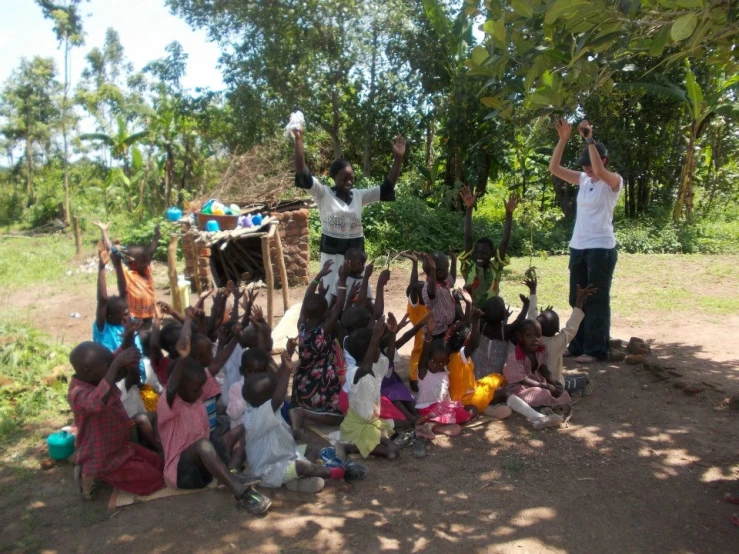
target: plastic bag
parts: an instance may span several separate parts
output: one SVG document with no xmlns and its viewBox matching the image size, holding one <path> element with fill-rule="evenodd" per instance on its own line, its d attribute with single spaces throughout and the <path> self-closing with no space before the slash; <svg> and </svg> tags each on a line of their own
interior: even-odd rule
<svg viewBox="0 0 739 554">
<path fill-rule="evenodd" d="M 291 114 L 290 119 L 288 123 L 285 127 L 285 138 L 291 138 L 293 130 L 302 130 L 305 122 L 303 113 L 300 111 L 296 111 Z"/>
</svg>

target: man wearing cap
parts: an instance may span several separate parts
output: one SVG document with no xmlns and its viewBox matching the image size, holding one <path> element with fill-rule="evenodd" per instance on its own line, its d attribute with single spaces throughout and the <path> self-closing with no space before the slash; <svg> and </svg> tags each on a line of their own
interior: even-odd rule
<svg viewBox="0 0 739 554">
<path fill-rule="evenodd" d="M 575 171 L 561 166 L 561 159 L 573 127 L 561 119 L 554 124 L 560 137 L 549 164 L 550 172 L 561 179 L 578 186 L 576 221 L 570 245 L 570 305 L 575 306 L 577 287 L 594 286 L 598 291 L 588 298 L 584 308 L 585 318 L 569 347 L 569 352 L 578 362 L 587 363 L 608 359 L 610 326 L 610 289 L 617 258 L 616 241 L 613 228 L 613 213 L 623 186 L 623 178 L 618 174 L 607 170 L 607 151 L 604 145 L 595 142 L 590 123 L 586 119 L 579 124 L 578 129 L 586 144 L 578 162 L 584 171 Z"/>
</svg>

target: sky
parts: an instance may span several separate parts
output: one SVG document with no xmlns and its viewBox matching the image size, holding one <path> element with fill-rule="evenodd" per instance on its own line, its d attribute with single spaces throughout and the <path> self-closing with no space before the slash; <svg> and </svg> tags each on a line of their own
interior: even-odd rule
<svg viewBox="0 0 739 554">
<path fill-rule="evenodd" d="M 207 41 L 205 30 L 193 31 L 185 21 L 171 14 L 162 0 L 92 0 L 88 3 L 83 3 L 85 42 L 83 46 L 72 51 L 72 88 L 76 83 L 85 64 L 85 55 L 94 47 L 102 47 L 107 28 L 112 27 L 118 31 L 127 60 L 133 63 L 134 69 L 139 70 L 150 61 L 166 56 L 165 46 L 175 40 L 179 41 L 188 55 L 187 73 L 182 82 L 186 88 L 206 87 L 216 91 L 223 88 L 222 76 L 217 67 L 219 52 L 218 45 Z M 51 21 L 44 19 L 41 10 L 33 0 L 0 0 L 4 15 L 0 22 L 0 84 L 4 83 L 18 66 L 22 57 L 30 58 L 36 55 L 55 58 L 61 81 L 63 66 L 63 53 L 58 49 Z"/>
</svg>

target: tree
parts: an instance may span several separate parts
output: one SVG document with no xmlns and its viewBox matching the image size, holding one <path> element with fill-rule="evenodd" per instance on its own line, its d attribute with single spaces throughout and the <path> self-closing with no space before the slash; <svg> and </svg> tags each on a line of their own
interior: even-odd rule
<svg viewBox="0 0 739 554">
<path fill-rule="evenodd" d="M 34 172 L 34 145 L 41 143 L 48 151 L 56 128 L 59 122 L 59 112 L 57 99 L 62 87 L 56 78 L 56 66 L 51 58 L 34 57 L 32 60 L 22 59 L 19 67 L 6 82 L 0 104 L 0 114 L 6 121 L 1 133 L 14 145 L 19 142 L 23 142 L 26 170 L 26 184 L 28 200 L 32 202 L 34 198 L 33 178 Z"/>
<path fill-rule="evenodd" d="M 64 75 L 63 94 L 61 108 L 61 123 L 63 143 L 64 204 L 64 216 L 66 224 L 70 224 L 69 163 L 68 140 L 69 107 L 68 98 L 70 83 L 70 77 L 71 61 L 70 56 L 71 48 L 84 45 L 84 35 L 82 25 L 82 18 L 79 11 L 82 0 L 67 0 L 63 3 L 56 3 L 49 0 L 36 0 L 37 4 L 41 7 L 44 17 L 53 21 L 55 34 L 60 47 L 64 48 Z"/>
</svg>

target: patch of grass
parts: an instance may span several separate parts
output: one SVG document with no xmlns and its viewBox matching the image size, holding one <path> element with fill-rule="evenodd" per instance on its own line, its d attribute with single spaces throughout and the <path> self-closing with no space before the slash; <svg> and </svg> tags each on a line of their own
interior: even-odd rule
<svg viewBox="0 0 739 554">
<path fill-rule="evenodd" d="M 70 261 L 75 255 L 75 247 L 73 238 L 69 236 L 58 235 L 46 237 L 37 237 L 26 239 L 4 237 L 0 234 L 0 291 L 12 291 L 38 284 L 56 283 L 66 278 L 66 272 L 74 268 L 70 265 Z M 85 249 L 86 254 L 92 255 L 93 251 L 91 247 Z"/>
<path fill-rule="evenodd" d="M 46 335 L 27 325 L 0 322 L 0 407 L 0 446 L 15 444 L 15 440 L 24 430 L 26 426 L 59 419 L 61 411 L 67 407 L 66 394 L 68 386 L 66 381 L 71 372 L 68 368 L 68 355 L 71 347 L 52 342 Z"/>
</svg>

